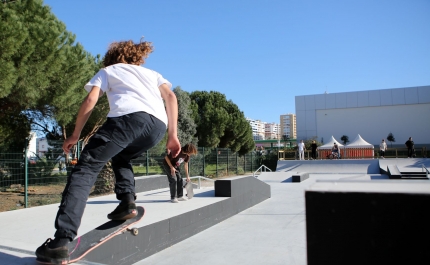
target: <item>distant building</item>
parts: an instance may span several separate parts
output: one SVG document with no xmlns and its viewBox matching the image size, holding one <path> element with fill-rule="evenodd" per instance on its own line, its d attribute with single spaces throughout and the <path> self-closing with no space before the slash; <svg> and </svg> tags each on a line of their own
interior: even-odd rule
<svg viewBox="0 0 430 265">
<path fill-rule="evenodd" d="M 300 96 L 295 96 L 295 104 L 297 119 L 297 139 L 308 139 L 316 136 L 319 141 L 329 139 L 333 136 L 338 140 L 345 134 L 352 141 L 359 133 L 367 142 L 378 146 L 382 139 L 386 139 L 389 133 L 393 134 L 397 144 L 403 147 L 408 138 L 412 137 L 416 145 L 430 143 L 430 122 L 428 122 L 430 115 L 430 86 L 421 86 L 419 87 L 412 87 L 376 90 Z"/>
<path fill-rule="evenodd" d="M 286 114 L 280 115 L 280 137 L 282 138 L 285 136 L 291 139 L 295 139 L 297 138 L 296 121 L 296 116 L 297 115 L 289 113 L 291 114 Z"/>
<path fill-rule="evenodd" d="M 266 140 L 273 139 L 280 139 L 280 125 L 276 123 L 265 123 L 265 138 Z"/>
<path fill-rule="evenodd" d="M 247 118 L 246 119 L 249 123 L 251 126 L 254 140 L 265 140 L 265 125 L 266 123 L 259 120 L 255 120 Z"/>
</svg>

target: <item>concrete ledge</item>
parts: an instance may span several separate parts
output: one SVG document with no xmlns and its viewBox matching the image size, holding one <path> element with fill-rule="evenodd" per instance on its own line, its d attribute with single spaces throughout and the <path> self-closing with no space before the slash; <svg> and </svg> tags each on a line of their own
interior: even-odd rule
<svg viewBox="0 0 430 265">
<path fill-rule="evenodd" d="M 270 198 L 271 194 L 270 193 L 270 185 L 267 184 L 252 176 L 248 176 L 244 177 L 228 178 L 215 181 L 215 197 L 237 197 L 243 195 L 241 194 L 255 193 L 267 198 Z"/>
<path fill-rule="evenodd" d="M 401 179 L 401 173 L 398 169 L 396 165 L 388 165 L 387 168 L 387 172 L 390 179 Z"/>
<path fill-rule="evenodd" d="M 222 197 L 229 197 L 229 198 L 201 207 L 176 216 L 141 227 L 137 236 L 133 236 L 129 233 L 125 233 L 115 237 L 88 254 L 84 259 L 88 261 L 105 264 L 119 264 L 123 265 L 132 264 L 137 262 L 196 234 L 238 213 L 263 201 L 270 198 L 270 186 L 254 177 L 242 177 L 219 180 L 215 181 L 215 193 Z M 152 178 L 156 183 L 161 180 L 157 177 Z M 163 182 L 167 183 L 166 178 Z M 154 184 L 148 184 L 149 187 Z"/>
<path fill-rule="evenodd" d="M 165 188 L 169 188 L 167 176 L 165 175 L 152 175 L 154 176 L 135 177 L 135 185 L 136 193 L 144 192 L 154 190 Z"/>
<path fill-rule="evenodd" d="M 336 265 L 356 264 L 430 264 L 430 253 L 426 245 L 419 242 L 426 242 L 430 235 L 430 228 L 427 224 L 427 214 L 425 210 L 430 203 L 430 183 L 426 181 L 393 180 L 388 182 L 380 181 L 356 182 L 318 182 L 311 186 L 305 192 L 307 248 L 307 265 L 324 264 Z"/>
<path fill-rule="evenodd" d="M 309 173 L 302 172 L 302 173 L 293 174 L 292 177 L 292 182 L 301 182 L 309 178 Z"/>
</svg>

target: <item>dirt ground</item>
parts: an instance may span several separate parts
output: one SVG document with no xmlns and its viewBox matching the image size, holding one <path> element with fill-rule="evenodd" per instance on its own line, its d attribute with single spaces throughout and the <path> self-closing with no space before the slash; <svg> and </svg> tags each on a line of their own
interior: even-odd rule
<svg viewBox="0 0 430 265">
<path fill-rule="evenodd" d="M 63 190 L 65 185 L 64 184 L 60 185 L 38 186 L 29 186 L 28 191 L 28 196 L 27 200 L 30 208 L 32 207 L 49 204 L 57 203 L 61 201 L 61 194 Z M 24 188 L 17 186 L 19 187 L 11 187 L 7 189 L 2 189 L 0 192 L 0 212 L 20 209 L 24 208 L 25 202 Z"/>
</svg>

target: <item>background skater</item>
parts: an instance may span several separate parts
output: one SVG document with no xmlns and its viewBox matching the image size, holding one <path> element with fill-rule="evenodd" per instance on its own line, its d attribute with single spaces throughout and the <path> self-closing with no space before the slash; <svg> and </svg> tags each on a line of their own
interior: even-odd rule
<svg viewBox="0 0 430 265">
<path fill-rule="evenodd" d="M 164 170 L 167 175 L 169 183 L 170 191 L 171 203 L 178 203 L 178 200 L 185 201 L 188 199 L 183 195 L 183 180 L 179 168 L 181 163 L 184 163 L 184 167 L 186 176 L 186 181 L 190 181 L 189 175 L 188 164 L 191 155 L 197 154 L 197 149 L 193 144 L 189 143 L 182 147 L 180 153 L 175 157 L 170 153 L 166 155 L 163 161 Z"/>
</svg>

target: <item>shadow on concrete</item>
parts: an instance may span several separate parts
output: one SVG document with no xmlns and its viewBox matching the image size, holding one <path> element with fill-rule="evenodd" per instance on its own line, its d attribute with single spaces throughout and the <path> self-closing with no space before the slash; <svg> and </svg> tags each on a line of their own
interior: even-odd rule
<svg viewBox="0 0 430 265">
<path fill-rule="evenodd" d="M 19 251 L 25 254 L 26 254 L 33 255 L 33 257 L 22 257 L 16 256 L 9 254 L 4 253 L 0 251 L 0 256 L 1 264 L 9 265 L 18 264 L 34 265 L 39 264 L 36 260 L 34 255 L 35 255 L 36 254 L 32 253 L 30 254 L 29 251 Z"/>
<path fill-rule="evenodd" d="M 281 183 L 292 183 L 292 176 L 282 181 Z"/>
<path fill-rule="evenodd" d="M 214 190 L 210 190 L 208 191 L 199 193 L 194 195 L 194 197 L 215 197 L 215 192 Z"/>
<path fill-rule="evenodd" d="M 387 175 L 372 175 L 370 176 L 371 180 L 378 180 L 385 179 L 389 179 L 389 176 Z"/>
<path fill-rule="evenodd" d="M 276 170 L 277 172 L 282 171 L 290 171 L 296 168 L 301 166 L 301 164 L 297 164 L 295 165 L 290 167 L 287 165 L 282 166 L 277 168 Z M 286 169 L 288 170 L 283 170 Z"/>
</svg>

